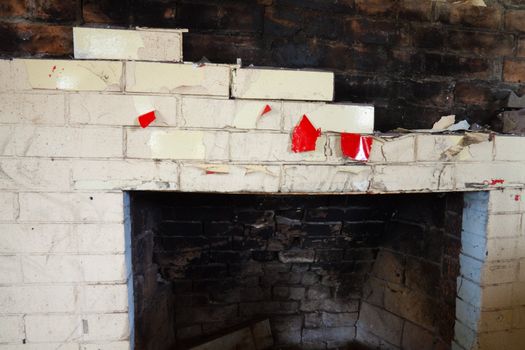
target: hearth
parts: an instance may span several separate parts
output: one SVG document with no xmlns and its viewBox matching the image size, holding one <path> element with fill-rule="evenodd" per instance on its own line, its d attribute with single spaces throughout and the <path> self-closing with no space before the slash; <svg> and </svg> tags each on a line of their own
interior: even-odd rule
<svg viewBox="0 0 525 350">
<path fill-rule="evenodd" d="M 370 348 L 449 349 L 454 334 L 456 282 L 458 276 L 462 209 L 462 194 L 334 195 L 280 195 L 131 192 L 133 274 L 135 298 L 135 340 L 137 349 L 186 349 L 247 324 L 268 318 L 275 349 L 345 349 Z"/>
</svg>

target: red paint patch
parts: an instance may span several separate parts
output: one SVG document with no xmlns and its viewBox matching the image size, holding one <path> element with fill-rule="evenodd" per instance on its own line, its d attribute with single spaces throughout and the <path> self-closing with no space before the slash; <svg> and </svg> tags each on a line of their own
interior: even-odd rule
<svg viewBox="0 0 525 350">
<path fill-rule="evenodd" d="M 492 179 L 490 183 L 490 185 L 494 185 L 492 186 L 499 184 L 504 184 L 504 180 L 502 179 Z"/>
<path fill-rule="evenodd" d="M 156 112 L 152 111 L 138 117 L 138 119 L 139 123 L 142 128 L 145 128 L 150 124 L 156 119 L 155 113 Z"/>
<path fill-rule="evenodd" d="M 48 77 L 51 77 L 51 74 L 48 74 Z"/>
<path fill-rule="evenodd" d="M 52 67 L 52 71 L 53 73 L 56 69 L 57 68 L 56 65 Z"/>
<path fill-rule="evenodd" d="M 261 116 L 262 116 L 268 113 L 273 109 L 267 104 L 261 114 Z"/>
<path fill-rule="evenodd" d="M 214 171 L 206 170 L 206 172 L 204 172 L 208 175 L 212 174 L 216 174 L 216 172 Z"/>
<path fill-rule="evenodd" d="M 521 199 L 521 195 L 515 195 L 514 200 L 516 201 L 520 201 Z"/>
<path fill-rule="evenodd" d="M 310 151 L 314 151 L 316 147 L 316 142 L 321 133 L 321 129 L 316 129 L 309 120 L 304 114 L 300 122 L 294 129 L 292 135 L 292 151 L 296 153 Z"/>
<path fill-rule="evenodd" d="M 373 144 L 373 138 L 369 136 L 361 136 L 360 134 L 346 133 L 341 133 L 341 148 L 344 155 L 355 160 L 364 162 L 368 161 L 372 144 Z"/>
</svg>

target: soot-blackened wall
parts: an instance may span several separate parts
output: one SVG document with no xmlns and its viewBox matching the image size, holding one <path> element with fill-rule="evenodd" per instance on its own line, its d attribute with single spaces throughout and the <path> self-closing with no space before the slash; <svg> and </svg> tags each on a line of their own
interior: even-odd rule
<svg viewBox="0 0 525 350">
<path fill-rule="evenodd" d="M 317 348 L 330 349 L 356 343 L 374 346 L 383 343 L 395 348 L 411 349 L 448 349 L 453 333 L 455 306 L 455 283 L 459 267 L 458 259 L 461 223 L 461 195 L 296 196 L 132 193 L 133 263 L 135 287 L 137 349 L 166 349 L 173 345 L 182 348 L 241 324 L 269 317 L 275 342 L 281 349 Z"/>
</svg>

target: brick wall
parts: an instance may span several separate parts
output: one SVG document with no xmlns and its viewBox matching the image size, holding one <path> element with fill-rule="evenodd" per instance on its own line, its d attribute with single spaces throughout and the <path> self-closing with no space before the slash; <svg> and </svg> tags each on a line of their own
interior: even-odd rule
<svg viewBox="0 0 525 350">
<path fill-rule="evenodd" d="M 294 349 L 298 346 L 322 349 L 347 345 L 356 341 L 375 346 L 379 340 L 392 348 L 418 349 L 450 348 L 455 317 L 456 279 L 459 273 L 459 236 L 461 229 L 462 194 L 434 195 L 331 196 L 282 196 L 134 193 L 132 199 L 135 300 L 137 346 L 142 349 L 158 349 L 158 344 L 176 344 L 181 347 L 245 322 L 269 316 L 275 341 L 283 349 Z"/>
<path fill-rule="evenodd" d="M 72 53 L 71 25 L 99 25 L 165 27 L 187 27 L 191 32 L 185 37 L 185 59 L 196 61 L 205 56 L 215 62 L 232 63 L 239 56 L 248 64 L 290 67 L 315 67 L 336 71 L 336 99 L 372 103 L 378 107 L 376 113 L 376 128 L 381 131 L 397 127 L 416 128 L 429 127 L 442 115 L 454 113 L 473 122 L 490 123 L 509 91 L 525 92 L 525 6 L 522 0 L 498 0 L 488 7 L 476 7 L 411 0 L 340 1 L 336 2 L 280 0 L 276 1 L 254 0 L 246 2 L 204 0 L 200 1 L 170 1 L 154 0 L 120 1 L 115 0 L 93 1 L 74 1 L 6 0 L 0 6 L 0 54 L 4 56 L 48 56 L 69 57 Z"/>
</svg>

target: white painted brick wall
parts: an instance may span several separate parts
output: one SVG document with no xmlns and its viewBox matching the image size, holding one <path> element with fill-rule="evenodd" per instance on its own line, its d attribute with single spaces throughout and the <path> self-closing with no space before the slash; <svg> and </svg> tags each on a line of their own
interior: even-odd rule
<svg viewBox="0 0 525 350">
<path fill-rule="evenodd" d="M 21 93 L 0 93 L 0 123 L 5 124 L 29 124 L 38 125 L 42 124 L 53 125 L 64 125 L 66 116 L 65 111 L 65 97 L 63 94 Z"/>
<path fill-rule="evenodd" d="M 54 160 L 35 158 L 0 158 L 0 171 L 4 174 L 0 178 L 0 190 L 6 190 L 43 191 L 47 190 L 58 191 L 70 191 L 71 162 L 64 160 Z"/>
<path fill-rule="evenodd" d="M 21 266 L 20 257 L 16 256 L 0 256 L 0 285 L 5 285 L 21 283 L 23 279 L 22 276 L 22 271 Z"/>
<path fill-rule="evenodd" d="M 24 326 L 23 320 L 22 316 L 0 316 L 0 343 L 7 343 L 16 342 L 20 339 L 23 338 Z"/>
<path fill-rule="evenodd" d="M 79 300 L 81 312 L 96 313 L 128 312 L 128 307 L 127 284 L 118 284 L 116 285 L 89 285 L 80 287 Z"/>
<path fill-rule="evenodd" d="M 4 287 L 0 287 L 0 308 L 3 313 L 12 314 L 21 313 L 25 314 L 36 313 L 54 313 L 75 312 L 76 308 L 76 287 L 71 285 L 57 285 L 52 286 L 44 285 L 24 285 Z"/>
<path fill-rule="evenodd" d="M 17 217 L 18 213 L 18 194 L 14 193 L 6 192 L 0 192 L 0 221 L 13 221 Z"/>
</svg>

